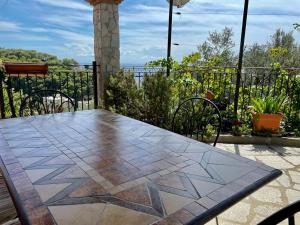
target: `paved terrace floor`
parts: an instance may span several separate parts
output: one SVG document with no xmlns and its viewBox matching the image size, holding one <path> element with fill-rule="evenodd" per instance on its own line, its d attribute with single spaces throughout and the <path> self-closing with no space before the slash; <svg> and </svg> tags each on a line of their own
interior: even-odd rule
<svg viewBox="0 0 300 225">
<path fill-rule="evenodd" d="M 254 225 L 283 207 L 300 199 L 300 148 L 269 146 L 245 145 L 219 144 L 216 146 L 218 147 L 250 159 L 262 162 L 268 165 L 283 171 L 283 175 L 254 193 L 225 212 L 218 217 L 220 225 Z M 300 216 L 299 213 L 296 217 L 296 224 L 300 225 Z M 215 225 L 216 221 L 212 221 L 206 224 L 209 225 Z M 285 220 L 281 225 L 288 224 Z"/>
<path fill-rule="evenodd" d="M 300 148 L 267 146 L 247 145 L 217 144 L 217 147 L 251 159 L 262 162 L 277 169 L 281 169 L 284 174 L 276 180 L 272 182 L 226 211 L 218 217 L 220 225 L 253 225 L 270 215 L 279 209 L 295 201 L 300 199 Z M 0 198 L 0 210 L 0 223 L 5 218 L 1 218 L 6 214 L 13 215 L 15 211 L 10 207 L 11 203 L 8 198 L 7 194 L 4 194 L 4 190 L 2 188 Z M 300 224 L 300 215 L 296 215 L 296 224 Z M 214 225 L 217 223 L 213 220 L 206 225 Z M 281 225 L 288 224 L 284 222 Z"/>
</svg>

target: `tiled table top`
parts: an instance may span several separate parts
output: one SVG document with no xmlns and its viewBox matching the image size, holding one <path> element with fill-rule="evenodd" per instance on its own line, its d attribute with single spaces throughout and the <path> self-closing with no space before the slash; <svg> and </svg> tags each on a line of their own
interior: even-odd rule
<svg viewBox="0 0 300 225">
<path fill-rule="evenodd" d="M 4 120 L 0 121 L 0 152 L 3 170 L 23 224 L 94 225 L 115 225 L 172 224 L 176 225 L 187 224 L 202 224 L 273 179 L 279 176 L 281 172 L 265 165 L 231 154 L 210 146 L 135 120 L 105 111 L 97 110 Z"/>
</svg>

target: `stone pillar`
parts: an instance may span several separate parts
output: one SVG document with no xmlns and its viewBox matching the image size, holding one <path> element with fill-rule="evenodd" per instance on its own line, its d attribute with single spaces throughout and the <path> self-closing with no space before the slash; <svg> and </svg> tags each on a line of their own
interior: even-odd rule
<svg viewBox="0 0 300 225">
<path fill-rule="evenodd" d="M 120 54 L 119 25 L 119 21 L 118 4 L 120 4 L 122 0 L 87 0 L 94 8 L 93 14 L 94 32 L 94 42 L 95 60 L 98 66 L 98 75 L 97 73 L 98 81 L 98 95 L 101 102 L 103 103 L 105 90 L 105 82 L 108 76 L 115 73 L 119 71 L 120 67 Z"/>
</svg>

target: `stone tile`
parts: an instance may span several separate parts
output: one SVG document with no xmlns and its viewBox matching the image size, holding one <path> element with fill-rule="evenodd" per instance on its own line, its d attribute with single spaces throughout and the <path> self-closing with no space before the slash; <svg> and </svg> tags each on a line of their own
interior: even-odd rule
<svg viewBox="0 0 300 225">
<path fill-rule="evenodd" d="M 194 202 L 184 207 L 184 209 L 185 209 L 191 213 L 195 216 L 199 216 L 200 215 L 206 211 L 206 208 L 205 208 L 196 202 Z"/>
<path fill-rule="evenodd" d="M 295 202 L 299 200 L 300 200 L 300 191 L 289 189 L 288 189 L 285 191 L 288 199 L 288 203 L 290 204 Z"/>
<path fill-rule="evenodd" d="M 298 166 L 300 162 L 299 161 L 300 156 L 287 156 L 283 157 L 285 160 L 287 160 L 287 161 L 295 166 Z M 299 152 L 300 154 L 300 149 Z"/>
<path fill-rule="evenodd" d="M 289 176 L 286 175 L 286 173 L 283 173 L 281 176 L 276 179 L 276 181 L 281 185 L 279 186 L 283 186 L 283 187 L 287 188 L 291 186 L 291 181 L 289 177 Z"/>
<path fill-rule="evenodd" d="M 281 184 L 276 180 L 275 180 L 271 182 L 267 185 L 270 186 L 277 187 L 281 187 Z M 278 178 L 277 177 L 277 179 L 278 179 Z"/>
<path fill-rule="evenodd" d="M 34 170 L 25 170 L 25 171 L 27 174 L 32 183 L 33 183 L 40 179 L 41 178 L 42 178 L 51 173 L 56 170 L 54 169 L 36 169 Z"/>
<path fill-rule="evenodd" d="M 110 189 L 109 192 L 110 194 L 114 195 L 120 192 L 125 190 L 127 188 L 125 188 L 120 185 L 118 186 L 116 186 Z"/>
<path fill-rule="evenodd" d="M 23 168 L 24 168 L 33 164 L 34 163 L 39 161 L 45 158 L 46 157 L 34 157 L 30 158 L 18 158 L 19 161 Z"/>
<path fill-rule="evenodd" d="M 222 187 L 222 185 L 215 183 L 204 181 L 194 179 L 190 179 L 197 191 L 200 195 L 201 196 L 203 197 L 209 194 Z"/>
<path fill-rule="evenodd" d="M 264 187 L 252 194 L 252 197 L 256 199 L 257 201 L 271 203 L 281 203 L 282 201 L 282 197 L 281 193 L 279 189 L 274 187 Z"/>
<path fill-rule="evenodd" d="M 296 190 L 299 190 L 300 192 L 300 184 L 295 184 L 293 188 Z"/>
<path fill-rule="evenodd" d="M 300 172 L 293 171 L 289 171 L 289 174 L 292 180 L 292 182 L 294 182 L 298 184 L 300 184 Z"/>
<path fill-rule="evenodd" d="M 211 176 L 198 164 L 195 164 L 191 165 L 179 170 L 181 172 L 185 172 L 183 173 L 190 174 L 200 176 L 206 177 L 210 178 Z"/>
<path fill-rule="evenodd" d="M 176 166 L 171 166 L 173 167 L 169 167 L 167 170 L 171 172 L 178 171 L 180 168 Z"/>
<path fill-rule="evenodd" d="M 293 164 L 289 163 L 280 157 L 276 156 L 257 156 L 256 158 L 260 161 L 269 166 L 279 169 L 290 169 L 294 167 Z"/>
<path fill-rule="evenodd" d="M 34 187 L 38 192 L 40 196 L 42 201 L 45 202 L 71 184 L 69 183 L 65 183 L 60 184 L 55 184 L 39 185 L 35 185 Z"/>
<path fill-rule="evenodd" d="M 171 215 L 170 217 L 174 218 L 179 221 L 183 224 L 188 224 L 194 217 L 194 215 L 185 209 L 181 209 Z"/>
<path fill-rule="evenodd" d="M 110 183 L 110 182 L 105 180 L 105 181 L 100 182 L 99 184 L 107 190 L 109 191 L 110 189 L 114 187 L 114 185 Z M 93 177 L 96 178 L 98 177 Z M 97 180 L 96 182 L 98 183 Z"/>
<path fill-rule="evenodd" d="M 160 196 L 167 214 L 168 215 L 172 214 L 181 209 L 185 206 L 195 201 L 192 199 L 176 195 L 161 191 L 160 194 Z"/>
<path fill-rule="evenodd" d="M 144 177 L 142 177 L 137 179 L 136 179 L 131 182 L 133 182 L 137 184 L 144 184 L 150 181 L 146 178 Z"/>
<path fill-rule="evenodd" d="M 16 157 L 18 157 L 26 153 L 30 152 L 34 150 L 34 148 L 13 148 L 12 150 Z"/>
<path fill-rule="evenodd" d="M 152 174 L 146 176 L 146 177 L 151 180 L 152 180 L 156 179 L 160 177 L 160 174 L 158 173 L 154 173 Z"/>
<path fill-rule="evenodd" d="M 172 174 L 161 178 L 156 181 L 158 184 L 163 186 L 176 188 L 181 190 L 185 190 L 185 187 L 181 181 L 179 176 L 175 175 L 176 174 Z"/>
<path fill-rule="evenodd" d="M 163 171 L 159 171 L 158 174 L 162 176 L 169 174 L 171 172 L 168 170 L 161 170 Z"/>
<path fill-rule="evenodd" d="M 273 204 L 275 205 L 265 205 L 261 204 L 254 208 L 254 211 L 255 213 L 260 215 L 264 217 L 265 218 L 269 217 L 271 215 L 277 211 L 281 209 L 281 207 L 277 205 Z"/>
<path fill-rule="evenodd" d="M 161 218 L 142 213 L 132 210 L 114 205 L 108 205 L 106 206 L 104 211 L 100 219 L 97 224 L 98 225 L 134 225 L 132 224 L 146 225 L 150 224 L 156 221 Z"/>
<path fill-rule="evenodd" d="M 131 188 L 127 190 L 122 191 L 114 195 L 117 197 L 124 200 L 148 206 L 151 206 L 151 200 L 149 194 L 149 192 L 146 185 L 142 184 L 135 187 Z"/>
<path fill-rule="evenodd" d="M 209 208 L 211 208 L 217 205 L 218 203 L 215 201 L 207 197 L 202 197 L 204 198 L 199 198 L 201 199 L 197 200 L 197 203 L 203 206 L 208 209 Z"/>
<path fill-rule="evenodd" d="M 250 224 L 258 224 L 260 222 L 264 219 L 266 218 L 263 216 L 258 215 L 254 215 L 254 218 L 252 219 Z"/>
<path fill-rule="evenodd" d="M 100 175 L 95 175 L 97 176 L 93 176 L 92 179 L 96 182 L 100 184 L 104 182 L 106 182 L 105 178 Z"/>
<path fill-rule="evenodd" d="M 204 153 L 181 153 L 181 155 L 189 159 L 191 159 L 195 161 L 200 163 L 203 157 Z"/>
<path fill-rule="evenodd" d="M 225 165 L 221 165 L 209 164 L 208 167 L 209 168 L 213 169 L 220 177 L 228 183 L 234 180 L 247 174 L 255 168 L 251 166 L 239 166 L 231 165 L 233 166 Z"/>
<path fill-rule="evenodd" d="M 54 178 L 54 179 L 58 179 L 75 178 L 82 178 L 87 177 L 87 175 L 79 166 L 75 165 L 76 166 L 73 166 L 65 171 Z"/>
<path fill-rule="evenodd" d="M 92 169 L 85 172 L 91 177 L 93 177 L 99 175 L 99 173 L 94 169 Z"/>
<path fill-rule="evenodd" d="M 239 203 L 238 203 L 229 209 L 227 210 L 219 216 L 219 218 L 226 219 L 228 219 L 237 223 L 246 223 L 248 220 L 248 216 L 250 212 L 251 205 L 247 203 L 241 202 Z"/>
<path fill-rule="evenodd" d="M 58 206 L 53 206 L 49 207 L 49 209 L 58 225 L 101 225 L 100 221 L 101 217 L 106 205 L 101 203 L 100 203 L 95 204 L 74 205 Z"/>
<path fill-rule="evenodd" d="M 56 156 L 53 160 L 52 158 L 51 160 L 44 163 L 46 165 L 59 165 L 74 164 L 72 160 L 71 160 L 65 155 L 61 155 L 57 157 Z"/>
<path fill-rule="evenodd" d="M 101 185 L 97 183 L 93 180 L 91 180 L 89 181 L 73 191 L 69 196 L 72 197 L 78 198 L 83 197 L 100 196 L 105 195 L 108 193 Z"/>
</svg>

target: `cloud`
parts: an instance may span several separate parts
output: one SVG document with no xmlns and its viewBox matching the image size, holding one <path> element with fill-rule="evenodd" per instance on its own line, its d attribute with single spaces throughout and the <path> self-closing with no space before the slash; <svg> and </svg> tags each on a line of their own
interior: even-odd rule
<svg viewBox="0 0 300 225">
<path fill-rule="evenodd" d="M 30 42 L 40 42 L 51 41 L 51 38 L 46 35 L 37 35 L 21 33 L 17 33 L 19 34 L 7 34 L 1 35 L 2 38 L 11 41 L 23 41 Z"/>
<path fill-rule="evenodd" d="M 51 53 L 64 57 L 71 57 L 86 63 L 92 60 L 93 54 L 93 36 L 92 7 L 83 0 L 38 0 L 26 1 L 26 5 L 19 0 L 8 0 L 14 3 L 6 6 L 7 10 L 1 11 L 1 17 L 6 19 L 0 22 L 0 43 L 5 46 L 13 46 L 25 48 L 29 45 L 46 52 L 51 48 Z M 166 0 L 124 0 L 120 6 L 120 14 L 121 62 L 128 64 L 143 64 L 147 61 L 166 56 L 168 21 L 168 4 Z M 210 31 L 221 30 L 226 26 L 233 28 L 235 35 L 234 39 L 238 46 L 242 22 L 243 0 L 191 0 L 187 5 L 180 9 L 174 8 L 174 12 L 182 12 L 182 16 L 174 15 L 173 28 L 173 42 L 181 45 L 172 47 L 172 56 L 179 60 L 184 55 L 197 50 L 196 46 L 206 39 Z M 299 17 L 249 15 L 246 38 L 246 44 L 249 45 L 255 42 L 262 43 L 266 42 L 276 29 L 280 27 L 287 31 L 292 30 L 292 24 L 300 21 Z M 265 13 L 274 14 L 278 13 L 291 14 L 298 14 L 299 0 L 284 1 L 280 0 L 266 0 L 256 1 L 252 0 L 249 5 L 249 14 Z M 300 42 L 300 32 L 295 32 L 295 39 Z M 239 15 L 223 15 L 222 12 L 238 14 Z M 198 14 L 199 12 L 211 13 L 213 14 Z M 25 17 L 18 17 L 17 14 Z"/>
<path fill-rule="evenodd" d="M 57 34 L 60 38 L 64 39 L 64 43 L 62 47 L 61 46 L 61 51 L 66 52 L 68 52 L 68 54 L 71 54 L 77 57 L 89 57 L 93 56 L 94 53 L 93 48 L 94 50 L 93 40 L 93 36 L 91 35 L 83 34 L 75 32 L 58 29 L 49 29 L 48 32 L 51 33 Z"/>
<path fill-rule="evenodd" d="M 141 64 L 148 59 L 166 57 L 168 20 L 168 6 L 166 1 L 151 1 L 151 3 L 144 1 L 140 1 L 134 4 L 128 0 L 122 3 L 122 9 L 120 14 L 121 34 L 121 54 L 123 63 L 137 63 Z M 244 1 L 228 0 L 192 0 L 186 6 L 180 9 L 174 8 L 174 12 L 182 12 L 182 16 L 174 15 L 173 24 L 173 43 L 179 43 L 181 46 L 173 46 L 172 55 L 177 59 L 181 59 L 182 56 L 197 50 L 197 46 L 206 39 L 210 31 L 221 30 L 226 26 L 232 28 L 235 34 L 234 39 L 238 46 L 241 31 L 243 7 Z M 277 28 L 282 28 L 287 31 L 292 30 L 292 24 L 298 19 L 294 17 L 276 16 L 267 16 L 249 15 L 246 40 L 247 44 L 251 44 L 255 42 L 262 43 L 267 41 Z M 283 3 L 282 0 L 274 0 L 272 1 L 265 0 L 250 2 L 249 14 L 265 13 L 274 14 L 278 13 L 293 14 L 299 14 L 297 11 L 299 5 L 299 0 L 292 0 Z M 300 40 L 299 38 L 300 34 L 295 34 L 296 40 Z M 224 15 L 223 13 L 230 13 L 236 15 Z M 212 14 L 199 14 L 199 12 L 210 13 Z"/>
<path fill-rule="evenodd" d="M 63 38 L 67 41 L 73 41 L 83 43 L 89 43 L 93 42 L 93 36 L 88 35 L 75 32 L 71 31 L 64 30 L 60 29 L 49 29 L 48 31 L 59 35 L 59 36 Z"/>
<path fill-rule="evenodd" d="M 83 24 L 89 22 L 91 26 L 93 21 L 92 17 L 92 13 L 88 13 L 72 14 L 61 14 L 56 12 L 56 14 L 51 14 L 44 18 L 42 18 L 42 20 L 53 25 L 55 25 L 65 27 L 70 27 L 79 28 L 84 25 L 86 24 Z"/>
<path fill-rule="evenodd" d="M 27 29 L 33 32 L 39 33 L 43 33 L 48 31 L 48 29 L 40 27 L 36 27 L 32 28 L 29 28 Z"/>
<path fill-rule="evenodd" d="M 82 3 L 74 0 L 39 0 L 35 0 L 36 2 L 47 5 L 55 7 L 65 8 L 79 10 L 92 11 L 92 7 L 91 7 L 87 4 Z"/>
<path fill-rule="evenodd" d="M 0 31 L 2 31 L 17 32 L 21 30 L 21 26 L 20 28 L 19 24 L 12 22 L 4 21 L 0 21 Z"/>
</svg>

